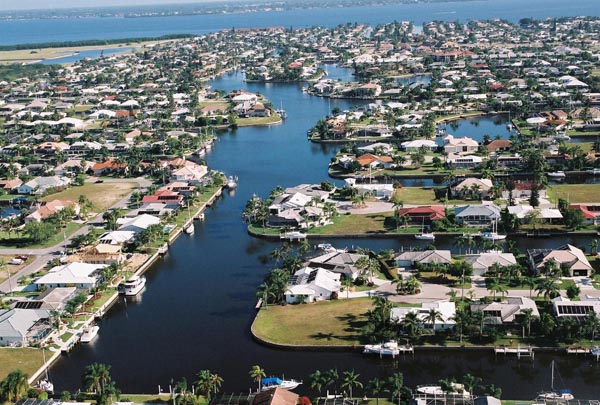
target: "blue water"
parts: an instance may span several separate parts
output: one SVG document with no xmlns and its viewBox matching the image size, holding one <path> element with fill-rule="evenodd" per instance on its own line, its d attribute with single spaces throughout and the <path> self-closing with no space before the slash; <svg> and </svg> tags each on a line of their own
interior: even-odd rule
<svg viewBox="0 0 600 405">
<path fill-rule="evenodd" d="M 242 14 L 178 16 L 138 18 L 99 18 L 61 19 L 0 21 L 0 45 L 90 39 L 105 39 L 161 36 L 161 35 L 182 33 L 201 34 L 224 29 L 247 27 L 282 26 L 287 27 L 304 27 L 316 25 L 330 27 L 349 22 L 356 22 L 374 24 L 385 23 L 397 20 L 409 20 L 418 25 L 431 20 L 459 20 L 464 22 L 475 19 L 503 18 L 514 23 L 524 17 L 542 18 L 551 17 L 587 15 L 600 15 L 600 2 L 596 0 L 579 0 L 575 1 L 553 0 L 532 0 L 525 2 L 518 0 L 481 0 L 464 2 L 424 3 L 381 6 L 366 6 L 362 7 L 294 10 L 279 12 L 263 12 Z"/>
</svg>

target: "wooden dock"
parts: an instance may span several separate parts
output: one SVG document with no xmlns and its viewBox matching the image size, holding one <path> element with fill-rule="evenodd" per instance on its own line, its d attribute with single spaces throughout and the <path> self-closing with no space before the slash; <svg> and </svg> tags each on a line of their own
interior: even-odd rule
<svg viewBox="0 0 600 405">
<path fill-rule="evenodd" d="M 584 355 L 586 355 L 591 354 L 596 360 L 598 363 L 600 360 L 600 347 L 587 348 L 581 347 L 573 347 L 571 348 L 567 348 L 566 351 L 567 354 Z"/>
<path fill-rule="evenodd" d="M 499 347 L 495 347 L 494 350 L 496 357 L 498 354 L 511 355 L 516 355 L 518 359 L 525 358 L 530 358 L 533 360 L 535 355 L 533 350 L 530 346 L 528 347 L 520 347 L 522 346 L 512 347 L 501 346 Z"/>
</svg>

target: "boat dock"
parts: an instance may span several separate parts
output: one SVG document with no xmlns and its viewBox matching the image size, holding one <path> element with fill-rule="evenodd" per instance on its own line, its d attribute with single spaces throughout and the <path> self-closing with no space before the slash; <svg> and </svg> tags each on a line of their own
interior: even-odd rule
<svg viewBox="0 0 600 405">
<path fill-rule="evenodd" d="M 567 354 L 582 355 L 586 355 L 591 354 L 596 360 L 598 363 L 600 360 L 600 347 L 593 347 L 589 348 L 581 347 L 573 347 L 571 348 L 567 348 L 566 351 Z"/>
<path fill-rule="evenodd" d="M 512 347 L 501 346 L 494 348 L 494 352 L 497 357 L 498 354 L 511 355 L 516 355 L 519 360 L 523 357 L 530 358 L 533 360 L 535 355 L 533 350 L 530 346 L 528 347 L 520 347 L 522 346 Z"/>
</svg>

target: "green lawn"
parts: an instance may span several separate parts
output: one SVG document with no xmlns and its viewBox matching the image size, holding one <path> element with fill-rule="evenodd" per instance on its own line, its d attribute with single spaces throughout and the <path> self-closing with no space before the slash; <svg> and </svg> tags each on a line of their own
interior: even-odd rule
<svg viewBox="0 0 600 405">
<path fill-rule="evenodd" d="M 251 126 L 255 125 L 256 126 L 276 124 L 281 122 L 281 119 L 278 114 L 274 114 L 269 117 L 263 117 L 241 118 L 237 118 L 237 125 L 240 127 L 247 126 Z"/>
<path fill-rule="evenodd" d="M 71 332 L 67 332 L 60 336 L 60 338 L 63 342 L 67 342 L 73 335 Z"/>
<path fill-rule="evenodd" d="M 116 289 L 114 288 L 107 288 L 107 289 L 101 292 L 99 298 L 93 301 L 88 302 L 92 305 L 86 308 L 90 312 L 94 312 L 96 311 L 103 305 L 116 293 Z"/>
<path fill-rule="evenodd" d="M 310 230 L 309 234 L 379 234 L 388 232 L 384 225 L 385 217 L 392 217 L 392 212 L 387 212 L 389 213 L 365 214 L 339 215 L 333 218 L 333 224 L 322 227 L 315 228 Z"/>
<path fill-rule="evenodd" d="M 345 299 L 306 304 L 279 306 L 271 306 L 260 310 L 252 326 L 252 330 L 258 337 L 274 343 L 292 345 L 359 345 L 359 332 L 365 321 L 364 314 L 372 308 L 372 301 L 367 298 L 345 300 Z"/>
<path fill-rule="evenodd" d="M 150 394 L 120 394 L 120 401 L 127 400 L 136 404 L 148 403 L 165 404 L 169 403 L 173 400 L 169 394 L 162 394 L 158 395 Z M 207 400 L 203 397 L 199 397 L 195 404 L 200 405 L 207 404 Z"/>
<path fill-rule="evenodd" d="M 548 194 L 551 202 L 556 202 L 558 198 L 561 198 L 567 200 L 571 203 L 583 203 L 600 202 L 600 184 L 560 184 L 558 185 L 553 185 L 548 187 Z"/>
<path fill-rule="evenodd" d="M 0 247 L 5 248 L 41 248 L 53 246 L 58 244 L 64 240 L 64 236 L 69 236 L 83 226 L 83 224 L 71 222 L 64 228 L 43 243 L 27 244 L 25 239 L 19 239 L 19 237 L 14 231 L 10 235 L 4 231 L 0 231 Z"/>
<path fill-rule="evenodd" d="M 12 348 L 2 347 L 0 350 L 0 380 L 4 379 L 10 372 L 20 369 L 29 375 L 34 374 L 43 364 L 43 354 L 41 350 L 32 348 Z"/>
</svg>

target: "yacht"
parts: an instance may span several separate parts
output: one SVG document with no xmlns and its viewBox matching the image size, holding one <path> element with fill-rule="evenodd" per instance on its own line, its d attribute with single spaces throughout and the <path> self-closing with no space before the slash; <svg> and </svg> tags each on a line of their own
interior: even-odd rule
<svg viewBox="0 0 600 405">
<path fill-rule="evenodd" d="M 119 284 L 118 289 L 119 294 L 123 294 L 127 296 L 133 296 L 138 294 L 144 287 L 147 279 L 143 276 L 133 276 L 123 283 Z"/>
<path fill-rule="evenodd" d="M 480 236 L 484 239 L 495 241 L 502 240 L 506 239 L 507 235 L 499 234 L 496 232 L 483 232 Z"/>
<path fill-rule="evenodd" d="M 185 227 L 184 230 L 186 234 L 191 235 L 193 234 L 195 230 L 193 221 L 191 221 L 188 226 Z"/>
<path fill-rule="evenodd" d="M 435 397 L 446 397 L 469 398 L 471 395 L 465 388 L 463 384 L 455 383 L 451 383 L 452 392 L 443 391 L 445 390 L 441 386 L 437 385 L 428 385 L 418 386 L 416 390 L 417 394 L 423 394 L 427 396 L 431 395 Z"/>
<path fill-rule="evenodd" d="M 570 138 L 565 132 L 559 132 L 555 135 L 554 139 L 560 141 L 567 141 L 571 140 L 571 136 Z"/>
<path fill-rule="evenodd" d="M 229 189 L 233 189 L 237 187 L 237 181 L 238 181 L 237 177 L 229 176 L 226 183 L 226 187 Z"/>
<path fill-rule="evenodd" d="M 565 178 L 566 176 L 565 172 L 563 171 L 557 171 L 553 172 L 549 172 L 547 175 L 549 176 L 547 177 L 558 178 Z"/>
<path fill-rule="evenodd" d="M 41 390 L 46 392 L 50 394 L 53 394 L 54 392 L 54 386 L 52 382 L 51 382 L 47 379 L 43 379 L 38 382 L 38 386 Z"/>
<path fill-rule="evenodd" d="M 88 325 L 83 329 L 83 333 L 81 336 L 80 341 L 83 343 L 88 343 L 92 341 L 97 335 L 99 330 L 99 326 L 95 325 Z"/>
<path fill-rule="evenodd" d="M 595 168 L 585 171 L 589 174 L 596 175 L 600 174 L 600 168 Z"/>
<path fill-rule="evenodd" d="M 281 118 L 281 119 L 285 120 L 287 117 L 287 112 L 283 109 L 279 109 L 275 111 Z"/>
<path fill-rule="evenodd" d="M 393 341 L 386 342 L 381 344 L 365 345 L 363 352 L 365 354 L 371 354 L 388 355 L 395 356 L 400 353 L 400 349 L 397 342 L 392 340 Z"/>
<path fill-rule="evenodd" d="M 555 370 L 554 359 L 551 364 L 551 390 L 546 392 L 542 392 L 537 395 L 536 401 L 539 400 L 559 402 L 566 401 L 574 400 L 575 398 L 570 389 L 565 389 L 557 390 L 554 388 Z"/>
<path fill-rule="evenodd" d="M 289 380 L 281 379 L 277 377 L 271 377 L 262 379 L 261 384 L 261 390 L 264 391 L 268 390 L 272 388 L 281 388 L 287 390 L 292 390 L 299 386 L 303 381 Z"/>
</svg>

